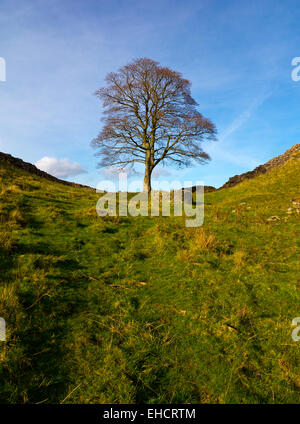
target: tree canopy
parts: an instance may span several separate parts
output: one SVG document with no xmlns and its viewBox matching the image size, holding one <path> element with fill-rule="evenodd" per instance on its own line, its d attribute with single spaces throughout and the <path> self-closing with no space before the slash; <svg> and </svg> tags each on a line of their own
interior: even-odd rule
<svg viewBox="0 0 300 424">
<path fill-rule="evenodd" d="M 204 140 L 215 139 L 216 130 L 215 125 L 198 111 L 196 102 L 191 95 L 191 83 L 179 73 L 168 68 L 160 66 L 158 62 L 148 58 L 139 58 L 121 68 L 116 72 L 109 73 L 106 77 L 106 86 L 97 90 L 95 94 L 102 100 L 104 111 L 103 121 L 104 125 L 98 136 L 92 143 L 101 159 L 99 166 L 117 166 L 121 167 L 132 166 L 136 163 L 145 164 L 144 191 L 151 191 L 151 175 L 154 168 L 161 163 L 175 164 L 180 167 L 191 165 L 193 161 L 203 163 L 210 159 L 208 154 L 203 151 L 201 145 Z"/>
</svg>

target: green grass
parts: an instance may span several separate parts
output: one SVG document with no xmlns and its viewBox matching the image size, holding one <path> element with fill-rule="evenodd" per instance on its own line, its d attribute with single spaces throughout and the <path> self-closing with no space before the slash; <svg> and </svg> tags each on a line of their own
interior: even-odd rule
<svg viewBox="0 0 300 424">
<path fill-rule="evenodd" d="M 0 403 L 298 403 L 300 399 L 300 344 L 291 340 L 292 319 L 300 315 L 299 245 L 299 216 L 294 209 L 288 214 L 292 198 L 299 197 L 299 159 L 295 158 L 282 167 L 232 188 L 205 195 L 205 224 L 199 228 L 185 228 L 183 218 L 117 217 L 100 218 L 96 215 L 95 206 L 99 195 L 89 190 L 65 186 L 44 180 L 2 163 L 0 167 L 1 196 L 0 213 L 0 316 L 7 320 L 7 342 L 0 342 Z M 266 220 L 274 214 L 281 220 L 272 222 Z"/>
</svg>

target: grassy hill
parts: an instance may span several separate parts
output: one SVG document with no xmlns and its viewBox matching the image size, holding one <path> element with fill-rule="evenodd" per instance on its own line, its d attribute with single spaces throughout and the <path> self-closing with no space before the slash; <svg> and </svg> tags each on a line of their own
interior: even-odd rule
<svg viewBox="0 0 300 424">
<path fill-rule="evenodd" d="M 184 228 L 184 218 L 117 217 L 99 218 L 94 208 L 99 195 L 88 189 L 63 185 L 30 173 L 7 162 L 0 161 L 1 202 L 0 207 L 0 316 L 6 319 L 8 329 L 7 342 L 0 342 L 0 402 L 11 403 L 246 403 L 300 402 L 300 343 L 291 340 L 292 319 L 300 315 L 299 240 L 299 215 L 290 200 L 300 196 L 300 167 L 298 154 L 282 165 L 234 187 L 205 194 L 205 224 L 199 228 Z"/>
</svg>

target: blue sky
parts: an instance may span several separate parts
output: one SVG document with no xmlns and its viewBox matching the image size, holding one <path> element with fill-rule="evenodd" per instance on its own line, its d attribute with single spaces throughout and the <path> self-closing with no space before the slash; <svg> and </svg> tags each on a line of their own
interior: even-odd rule
<svg viewBox="0 0 300 424">
<path fill-rule="evenodd" d="M 0 57 L 5 58 L 7 82 L 0 82 L 0 150 L 33 163 L 39 162 L 43 157 L 55 158 L 61 177 L 93 186 L 106 175 L 96 168 L 97 160 L 89 142 L 100 132 L 101 104 L 93 94 L 104 82 L 105 75 L 137 57 L 149 57 L 180 72 L 192 82 L 192 93 L 199 105 L 199 110 L 216 124 L 218 131 L 218 141 L 203 146 L 213 159 L 207 166 L 199 165 L 179 172 L 173 168 L 163 169 L 161 179 L 203 180 L 207 185 L 221 186 L 231 175 L 247 171 L 279 154 L 300 141 L 300 83 L 292 80 L 292 58 L 300 56 L 300 0 L 273 1 L 263 0 L 244 1 L 226 0 L 147 1 L 87 0 L 0 0 Z M 53 166 L 53 159 L 47 159 L 49 167 Z"/>
</svg>

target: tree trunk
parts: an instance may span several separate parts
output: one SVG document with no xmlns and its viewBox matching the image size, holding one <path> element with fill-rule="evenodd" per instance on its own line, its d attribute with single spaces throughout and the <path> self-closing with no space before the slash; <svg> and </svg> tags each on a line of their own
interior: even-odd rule
<svg viewBox="0 0 300 424">
<path fill-rule="evenodd" d="M 146 192 L 150 193 L 151 191 L 151 172 L 152 172 L 150 167 L 151 166 L 146 163 L 145 166 L 145 174 L 144 178 L 143 191 Z"/>
</svg>

